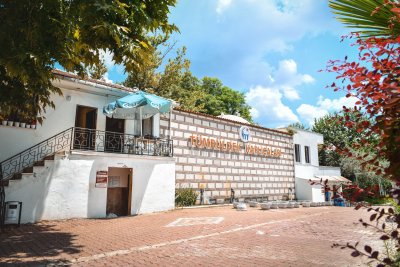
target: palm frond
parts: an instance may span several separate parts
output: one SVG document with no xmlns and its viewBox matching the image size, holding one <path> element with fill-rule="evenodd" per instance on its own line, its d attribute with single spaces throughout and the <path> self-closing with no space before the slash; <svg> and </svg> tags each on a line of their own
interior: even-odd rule
<svg viewBox="0 0 400 267">
<path fill-rule="evenodd" d="M 347 27 L 352 28 L 363 37 L 369 37 L 373 36 L 382 37 L 391 37 L 400 35 L 400 22 L 397 14 L 391 11 L 393 5 L 384 5 L 385 0 L 329 0 L 329 5 L 338 20 L 346 25 Z M 394 0 L 396 4 L 399 1 Z M 389 26 L 393 23 L 392 27 Z M 375 10 L 379 7 L 379 10 Z"/>
</svg>

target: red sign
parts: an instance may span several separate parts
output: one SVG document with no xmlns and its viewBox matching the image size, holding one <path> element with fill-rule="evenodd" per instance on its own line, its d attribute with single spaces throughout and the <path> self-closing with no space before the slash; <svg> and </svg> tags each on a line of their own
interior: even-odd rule
<svg viewBox="0 0 400 267">
<path fill-rule="evenodd" d="M 102 188 L 107 188 L 108 176 L 108 172 L 106 171 L 97 171 L 96 174 L 96 182 L 95 187 Z"/>
</svg>

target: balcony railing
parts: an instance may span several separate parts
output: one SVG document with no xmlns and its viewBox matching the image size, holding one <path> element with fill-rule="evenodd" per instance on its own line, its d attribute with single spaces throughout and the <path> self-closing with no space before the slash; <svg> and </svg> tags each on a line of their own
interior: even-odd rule
<svg viewBox="0 0 400 267">
<path fill-rule="evenodd" d="M 100 152 L 128 154 L 169 157 L 173 156 L 173 140 L 149 137 L 143 137 L 135 135 L 113 132 L 74 127 L 74 135 L 73 142 L 71 146 L 71 150 L 90 150 Z"/>
<path fill-rule="evenodd" d="M 49 138 L 1 162 L 0 163 L 0 182 L 11 178 L 15 174 L 21 173 L 25 169 L 33 166 L 36 162 L 41 161 L 52 154 L 65 150 L 87 150 L 99 152 L 129 154 L 155 156 L 168 157 L 173 157 L 173 141 L 168 139 L 152 138 L 148 138 L 127 134 L 89 129 L 84 128 L 72 127 Z"/>
</svg>

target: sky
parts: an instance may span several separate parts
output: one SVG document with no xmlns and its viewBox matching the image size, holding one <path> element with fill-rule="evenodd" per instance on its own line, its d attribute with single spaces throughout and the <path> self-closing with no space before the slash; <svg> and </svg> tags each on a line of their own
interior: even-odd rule
<svg viewBox="0 0 400 267">
<path fill-rule="evenodd" d="M 355 58 L 357 51 L 348 41 L 341 42 L 341 37 L 351 31 L 337 21 L 328 6 L 328 0 L 203 0 L 199 1 L 187 0 L 178 0 L 177 5 L 171 9 L 170 21 L 176 24 L 181 32 L 172 35 L 171 40 L 177 42 L 176 47 L 187 46 L 187 57 L 191 62 L 191 72 L 199 78 L 206 76 L 219 78 L 227 86 L 244 93 L 247 103 L 252 107 L 251 112 L 254 121 L 262 126 L 274 128 L 286 126 L 291 123 L 300 122 L 306 125 L 312 125 L 314 119 L 354 104 L 355 99 L 347 98 L 341 93 L 325 87 L 335 81 L 335 75 L 322 71 L 329 59 Z M 123 81 L 126 77 L 121 66 L 116 66 L 106 58 L 106 64 L 108 68 L 107 78 L 115 82 Z"/>
</svg>

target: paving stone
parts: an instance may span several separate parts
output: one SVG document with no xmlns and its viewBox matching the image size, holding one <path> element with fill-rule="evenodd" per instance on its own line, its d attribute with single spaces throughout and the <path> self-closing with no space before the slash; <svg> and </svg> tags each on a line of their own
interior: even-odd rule
<svg viewBox="0 0 400 267">
<path fill-rule="evenodd" d="M 351 208 L 323 207 L 276 210 L 250 209 L 246 212 L 238 212 L 230 206 L 218 208 L 182 209 L 169 212 L 112 219 L 83 219 L 59 221 L 48 221 L 9 229 L 0 237 L 0 264 L 35 266 L 41 265 L 96 266 L 365 266 L 365 261 L 350 256 L 350 251 L 331 248 L 332 244 L 336 242 L 342 243 L 360 241 L 361 245 L 368 243 L 375 247 L 379 244 L 374 234 L 356 223 L 360 217 L 368 218 L 366 211 L 355 211 Z M 188 223 L 173 227 L 165 227 L 183 217 Z M 216 217 L 219 223 L 214 223 Z"/>
</svg>

